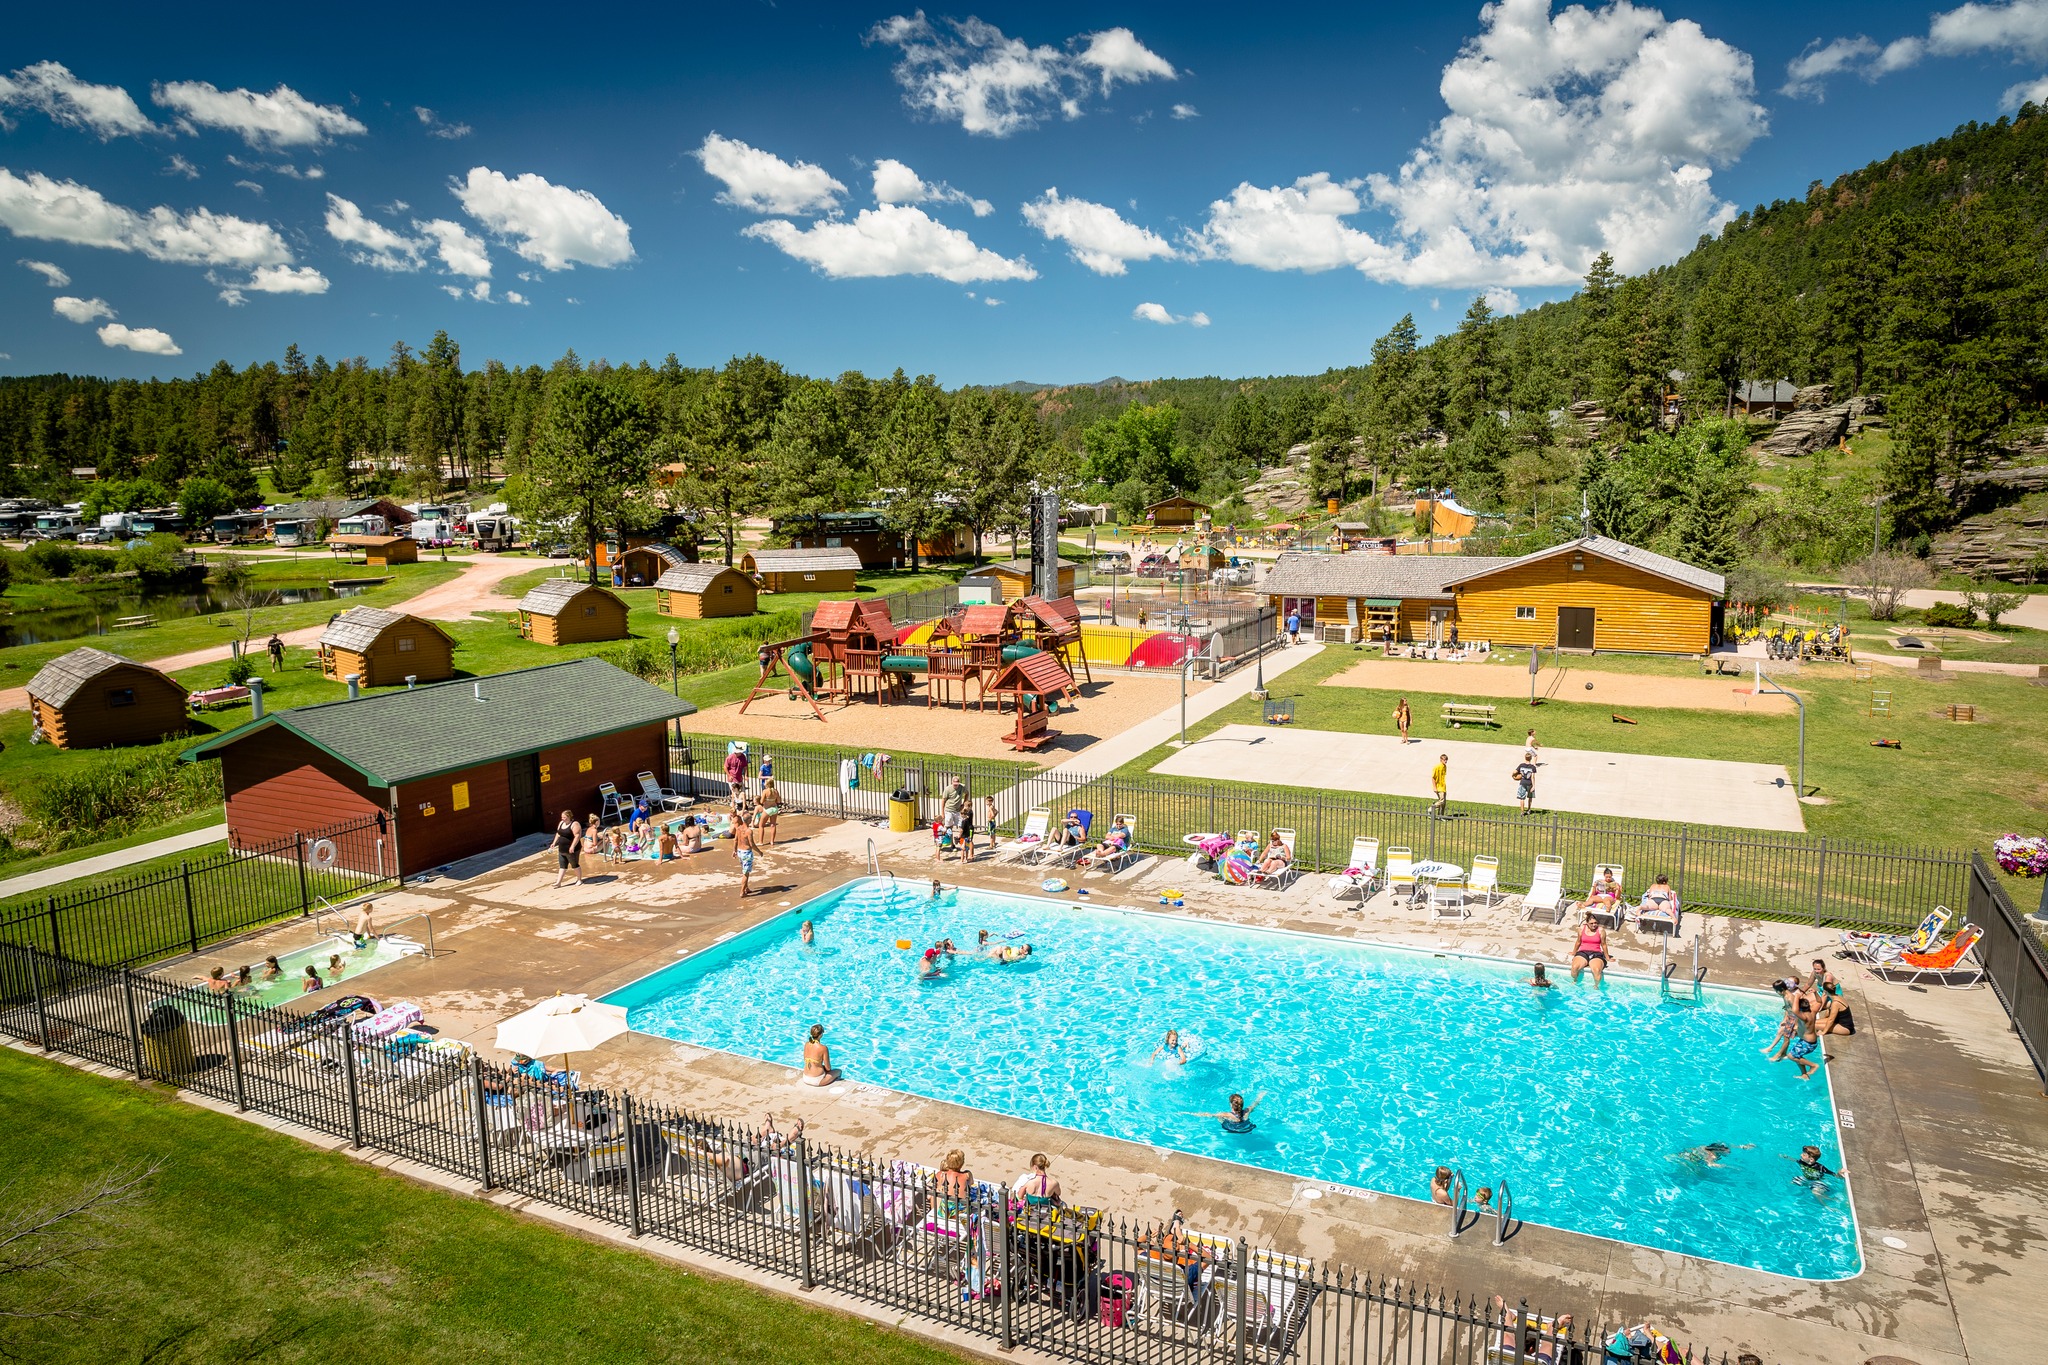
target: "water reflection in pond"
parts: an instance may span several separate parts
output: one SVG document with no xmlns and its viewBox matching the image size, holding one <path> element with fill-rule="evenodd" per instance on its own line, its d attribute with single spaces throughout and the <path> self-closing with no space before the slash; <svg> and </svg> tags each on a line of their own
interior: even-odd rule
<svg viewBox="0 0 2048 1365">
<path fill-rule="evenodd" d="M 125 634 L 114 624 L 123 618 L 150 616 L 158 624 L 198 616 L 206 616 L 241 610 L 239 604 L 205 586 L 158 592 L 95 594 L 91 605 L 0 615 L 0 647 Z M 256 607 L 309 603 L 356 596 L 368 590 L 367 586 L 344 586 L 338 589 L 324 584 L 303 584 L 267 590 L 257 595 Z"/>
</svg>

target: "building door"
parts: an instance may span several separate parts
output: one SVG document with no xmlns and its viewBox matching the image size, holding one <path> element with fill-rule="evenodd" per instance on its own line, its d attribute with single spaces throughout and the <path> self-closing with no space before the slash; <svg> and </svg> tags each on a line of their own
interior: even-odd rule
<svg viewBox="0 0 2048 1365">
<path fill-rule="evenodd" d="M 1580 649 L 1591 651 L 1594 647 L 1594 634 L 1595 612 L 1593 608 L 1579 607 L 1559 607 L 1558 612 L 1558 647 L 1569 649 Z"/>
<path fill-rule="evenodd" d="M 507 760 L 510 818 L 514 838 L 541 830 L 543 825 L 539 786 L 539 763 L 537 753 L 517 756 Z"/>
</svg>

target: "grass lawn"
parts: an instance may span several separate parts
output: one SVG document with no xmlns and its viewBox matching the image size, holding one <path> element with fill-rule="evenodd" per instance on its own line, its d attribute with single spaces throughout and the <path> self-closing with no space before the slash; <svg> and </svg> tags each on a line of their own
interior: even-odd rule
<svg viewBox="0 0 2048 1365">
<path fill-rule="evenodd" d="M 289 561 L 252 559 L 260 586 L 276 588 L 295 583 L 315 584 L 346 577 L 390 579 L 345 602 L 319 601 L 256 608 L 252 616 L 255 636 L 324 623 L 335 611 L 346 605 L 390 606 L 461 574 L 461 564 L 424 563 L 377 569 L 336 564 L 330 559 L 309 557 L 294 566 Z M 112 649 L 130 658 L 147 660 L 225 644 L 240 631 L 241 613 L 185 618 L 149 628 L 122 632 L 115 636 L 21 645 L 0 649 L 0 687 L 23 686 L 45 662 L 84 644 Z"/>
<path fill-rule="evenodd" d="M 189 1106 L 156 1089 L 79 1073 L 57 1063 L 0 1051 L 0 1111 L 16 1176 L 5 1197 L 15 1208 L 57 1199 L 86 1182 L 155 1159 L 164 1163 L 139 1204 L 119 1212 L 101 1235 L 109 1245 L 72 1272 L 71 1288 L 98 1291 L 97 1312 L 82 1322 L 16 1326 L 2 1341 L 40 1362 L 259 1360 L 327 1363 L 339 1353 L 354 1359 L 556 1365 L 565 1361 L 933 1365 L 959 1358 L 902 1334 L 545 1227 L 490 1205 L 431 1189 L 237 1119 Z"/>
<path fill-rule="evenodd" d="M 1902 670 L 1880 670 L 1873 683 L 1857 683 L 1846 667 L 1811 668 L 1790 684 L 1806 701 L 1808 782 L 1827 803 L 1805 808 L 1810 833 L 1984 850 L 1999 833 L 2041 830 L 2048 807 L 2048 690 L 2011 676 L 1967 675 L 1937 684 Z M 1457 739 L 1519 748 L 1527 724 L 1533 724 L 1545 746 L 1782 764 L 1796 776 L 1799 728 L 1796 716 L 1759 716 L 1677 709 L 1631 709 L 1636 726 L 1614 725 L 1608 705 L 1549 701 L 1533 710 L 1506 701 L 1500 730 L 1461 729 Z M 1368 655 L 1340 647 L 1275 679 L 1272 696 L 1295 698 L 1298 728 L 1388 735 L 1395 701 L 1406 694 L 1424 742 L 1439 731 L 1439 703 L 1471 697 L 1318 685 Z M 1699 676 L 1691 661 L 1601 656 L 1572 661 L 1575 668 Z M 1260 704 L 1245 697 L 1190 730 L 1192 735 L 1210 734 L 1225 724 L 1260 724 Z M 1937 709 L 1951 702 L 1975 703 L 1981 721 L 1965 725 L 1938 718 Z M 1873 719 L 1865 714 L 1873 687 L 1891 691 L 1891 718 Z M 1161 747 L 1123 767 L 1122 774 L 1146 773 L 1172 751 Z M 1868 741 L 1878 737 L 1900 739 L 1902 750 L 1873 748 Z"/>
</svg>

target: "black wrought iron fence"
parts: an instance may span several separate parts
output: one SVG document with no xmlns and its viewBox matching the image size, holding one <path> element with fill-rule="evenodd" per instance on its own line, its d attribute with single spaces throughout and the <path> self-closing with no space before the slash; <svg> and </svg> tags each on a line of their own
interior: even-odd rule
<svg viewBox="0 0 2048 1365">
<path fill-rule="evenodd" d="M 396 856 L 388 844 L 382 816 L 294 834 L 269 843 L 186 860 L 171 870 L 112 880 L 84 890 L 18 899 L 0 907 L 0 942 L 35 945 L 74 960 L 107 966 L 149 961 L 177 952 L 197 952 L 201 946 L 292 915 L 309 913 L 323 901 L 338 901 L 395 880 Z"/>
<path fill-rule="evenodd" d="M 25 985 L 0 999 L 0 1034 L 274 1118 L 591 1218 L 636 1236 L 656 1236 L 813 1289 L 821 1286 L 992 1342 L 1091 1365 L 1315 1362 L 1319 1365 L 1523 1365 L 1598 1357 L 1615 1336 L 1584 1313 L 1572 1327 L 1522 1301 L 1509 1308 L 1192 1229 L 1177 1215 L 1161 1222 L 1020 1199 L 1004 1186 L 875 1154 L 849 1152 L 580 1083 L 574 1075 L 535 1077 L 486 1063 L 461 1044 L 410 1034 L 374 1037 L 344 999 L 321 1008 L 266 1007 L 122 968 L 100 967 L 7 942 L 0 945 L 0 981 Z M 1520 1230 L 1510 1211 L 1483 1218 L 1459 1206 L 1443 1210 L 1447 1232 L 1504 1241 Z"/>
<path fill-rule="evenodd" d="M 2048 1086 L 2048 958 L 2039 935 L 2015 908 L 1996 872 L 1975 852 L 1969 867 L 1968 922 L 1983 932 L 1978 949 L 1993 988 L 2008 1011 L 2013 1026 L 2044 1084 Z"/>
</svg>

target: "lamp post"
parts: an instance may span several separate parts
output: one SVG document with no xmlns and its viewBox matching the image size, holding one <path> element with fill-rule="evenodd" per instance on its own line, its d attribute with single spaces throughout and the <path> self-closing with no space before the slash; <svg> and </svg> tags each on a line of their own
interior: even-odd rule
<svg viewBox="0 0 2048 1365">
<path fill-rule="evenodd" d="M 670 626 L 666 638 L 671 658 L 672 693 L 680 701 L 678 655 L 680 639 L 679 630 L 674 626 Z M 681 740 L 680 721 L 679 717 L 672 722 L 676 743 L 680 744 Z"/>
<path fill-rule="evenodd" d="M 1264 630 L 1270 610 L 1257 611 L 1255 618 L 1257 626 L 1257 640 L 1255 656 L 1255 691 L 1262 699 L 1266 690 L 1263 679 L 1263 660 Z"/>
</svg>

